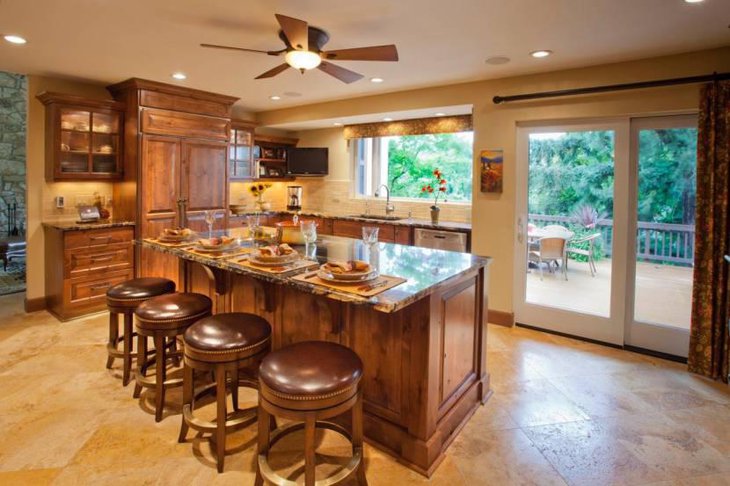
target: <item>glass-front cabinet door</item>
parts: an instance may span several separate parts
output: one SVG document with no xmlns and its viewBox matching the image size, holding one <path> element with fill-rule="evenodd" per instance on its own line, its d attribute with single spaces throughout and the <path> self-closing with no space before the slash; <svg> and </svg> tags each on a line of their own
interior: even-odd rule
<svg viewBox="0 0 730 486">
<path fill-rule="evenodd" d="M 233 122 L 229 142 L 229 180 L 248 180 L 254 178 L 253 169 L 253 126 L 240 122 Z"/>
<path fill-rule="evenodd" d="M 123 113 L 122 109 L 116 102 L 87 100 L 75 96 L 44 93 L 37 97 L 46 105 L 47 131 L 46 153 L 47 163 L 46 175 L 48 180 L 112 180 L 121 178 L 122 174 L 121 148 L 122 144 L 121 134 Z"/>
</svg>

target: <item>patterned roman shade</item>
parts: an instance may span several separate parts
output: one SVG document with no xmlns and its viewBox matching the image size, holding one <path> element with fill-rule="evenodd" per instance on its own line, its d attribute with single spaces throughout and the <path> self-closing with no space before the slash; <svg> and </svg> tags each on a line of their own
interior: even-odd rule
<svg viewBox="0 0 730 486">
<path fill-rule="evenodd" d="M 346 139 L 409 135 L 416 135 L 473 131 L 472 115 L 460 115 L 458 116 L 448 116 L 403 120 L 394 121 L 348 125 L 344 127 L 344 136 Z"/>
</svg>

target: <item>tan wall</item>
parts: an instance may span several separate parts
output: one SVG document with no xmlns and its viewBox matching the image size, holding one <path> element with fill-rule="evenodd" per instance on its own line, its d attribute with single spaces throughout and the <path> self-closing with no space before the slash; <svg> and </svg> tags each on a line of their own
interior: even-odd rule
<svg viewBox="0 0 730 486">
<path fill-rule="evenodd" d="M 514 236 L 516 124 L 525 121 L 659 114 L 696 110 L 698 106 L 698 85 L 692 85 L 566 98 L 557 98 L 540 101 L 495 105 L 491 102 L 492 96 L 658 79 L 730 71 L 730 47 L 708 51 L 542 74 L 399 92 L 259 113 L 256 118 L 261 125 L 272 125 L 291 122 L 454 105 L 473 104 L 474 110 L 475 153 L 484 148 L 503 148 L 505 158 L 504 191 L 501 195 L 480 194 L 476 177 L 471 216 L 474 231 L 473 248 L 476 253 L 494 257 L 490 279 L 490 309 L 512 312 Z M 298 135 L 303 141 L 330 139 L 328 133 L 308 135 L 301 131 Z M 335 152 L 339 153 L 340 142 L 334 141 Z M 478 174 L 476 157 L 473 173 Z"/>
<path fill-rule="evenodd" d="M 44 231 L 41 225 L 41 221 L 53 219 L 74 219 L 76 214 L 73 205 L 82 197 L 88 197 L 97 192 L 101 195 L 111 197 L 112 187 L 110 183 L 84 182 L 47 183 L 45 179 L 45 107 L 36 99 L 36 95 L 44 91 L 52 91 L 79 95 L 97 99 L 106 99 L 111 98 L 103 86 L 88 84 L 65 80 L 36 76 L 28 76 L 27 154 L 27 242 L 28 246 L 27 271 L 27 284 L 26 299 L 42 298 L 45 294 Z M 53 199 L 57 195 L 65 195 L 67 208 L 64 212 L 55 209 Z"/>
</svg>

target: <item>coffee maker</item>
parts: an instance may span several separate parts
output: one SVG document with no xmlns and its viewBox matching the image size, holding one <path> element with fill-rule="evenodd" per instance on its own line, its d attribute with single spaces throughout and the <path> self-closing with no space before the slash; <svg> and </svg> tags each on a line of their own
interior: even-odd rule
<svg viewBox="0 0 730 486">
<path fill-rule="evenodd" d="M 287 210 L 293 211 L 297 211 L 302 209 L 302 186 L 287 186 Z"/>
</svg>

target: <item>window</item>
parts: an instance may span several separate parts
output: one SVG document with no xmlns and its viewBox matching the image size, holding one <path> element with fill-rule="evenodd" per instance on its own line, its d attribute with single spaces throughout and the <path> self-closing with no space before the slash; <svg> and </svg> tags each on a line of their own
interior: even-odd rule
<svg viewBox="0 0 730 486">
<path fill-rule="evenodd" d="M 354 166 L 355 192 L 363 196 L 374 196 L 381 184 L 387 184 L 391 190 L 391 197 L 400 198 L 425 199 L 430 200 L 434 195 L 422 192 L 422 187 L 434 182 L 433 171 L 439 168 L 447 182 L 446 200 L 450 202 L 471 202 L 473 157 L 473 131 L 464 132 L 417 135 L 391 136 L 352 139 L 351 149 Z"/>
</svg>

